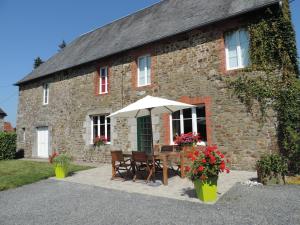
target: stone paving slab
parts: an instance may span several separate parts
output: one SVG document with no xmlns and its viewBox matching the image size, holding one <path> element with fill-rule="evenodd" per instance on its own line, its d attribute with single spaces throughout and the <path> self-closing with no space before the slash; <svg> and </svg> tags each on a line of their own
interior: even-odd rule
<svg viewBox="0 0 300 225">
<path fill-rule="evenodd" d="M 131 180 L 127 180 L 119 179 L 111 180 L 111 165 L 102 165 L 102 166 L 92 169 L 78 172 L 72 176 L 63 179 L 63 181 L 96 186 L 110 189 L 124 191 L 130 193 L 135 193 L 151 195 L 151 196 L 164 197 L 174 199 L 202 203 L 196 197 L 193 184 L 190 180 L 186 179 L 182 179 L 178 176 L 174 176 L 169 178 L 169 182 L 168 186 L 164 186 L 160 180 L 157 180 L 156 183 L 147 183 L 143 180 L 137 180 L 135 183 Z M 237 183 L 246 181 L 256 177 L 256 172 L 240 171 L 232 171 L 228 174 L 224 173 L 219 176 L 218 185 L 218 199 L 223 195 L 232 187 Z M 50 179 L 56 179 L 55 177 Z"/>
</svg>

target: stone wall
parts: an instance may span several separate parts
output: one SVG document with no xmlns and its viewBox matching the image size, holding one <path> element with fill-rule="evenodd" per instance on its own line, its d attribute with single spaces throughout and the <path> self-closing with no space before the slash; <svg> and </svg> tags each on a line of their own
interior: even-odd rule
<svg viewBox="0 0 300 225">
<path fill-rule="evenodd" d="M 23 148 L 27 157 L 36 156 L 36 128 L 42 126 L 48 126 L 51 137 L 51 150 L 64 150 L 69 152 L 75 157 L 82 160 L 105 162 L 110 161 L 110 150 L 121 149 L 125 151 L 137 150 L 136 129 L 136 119 L 113 119 L 111 123 L 112 140 L 110 145 L 94 149 L 91 143 L 90 115 L 109 114 L 147 95 L 151 95 L 196 104 L 202 103 L 209 104 L 206 115 L 209 122 L 207 126 L 210 144 L 216 143 L 226 154 L 232 162 L 232 168 L 243 169 L 254 169 L 255 161 L 264 153 L 277 150 L 276 123 L 274 116 L 270 113 L 270 118 L 264 125 L 260 124 L 257 113 L 248 113 L 246 107 L 227 89 L 225 80 L 227 76 L 235 76 L 244 72 L 240 71 L 226 72 L 224 62 L 225 53 L 223 36 L 224 32 L 244 24 L 243 17 L 195 30 L 136 49 L 131 50 L 105 59 L 61 72 L 43 79 L 20 86 L 17 126 L 18 140 L 18 148 Z M 150 87 L 136 88 L 136 58 L 146 53 L 152 55 L 152 83 Z M 161 115 L 154 118 L 154 133 L 155 143 L 164 144 L 169 144 L 168 115 Z M 109 94 L 103 95 L 98 95 L 96 85 L 98 81 L 97 68 L 104 65 L 109 65 Z M 50 84 L 49 105 L 42 105 L 42 99 L 43 93 L 42 86 L 46 82 Z M 22 140 L 22 129 L 26 128 L 26 140 Z"/>
</svg>

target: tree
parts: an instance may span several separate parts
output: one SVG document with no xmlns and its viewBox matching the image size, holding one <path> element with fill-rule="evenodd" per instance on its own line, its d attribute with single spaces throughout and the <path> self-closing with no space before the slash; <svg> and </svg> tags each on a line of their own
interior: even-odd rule
<svg viewBox="0 0 300 225">
<path fill-rule="evenodd" d="M 44 62 L 39 56 L 35 59 L 34 60 L 34 69 L 38 68 L 40 65 L 44 63 Z"/>
<path fill-rule="evenodd" d="M 58 50 L 61 50 L 65 48 L 66 46 L 66 42 L 63 40 L 61 44 L 57 47 L 61 48 Z"/>
</svg>

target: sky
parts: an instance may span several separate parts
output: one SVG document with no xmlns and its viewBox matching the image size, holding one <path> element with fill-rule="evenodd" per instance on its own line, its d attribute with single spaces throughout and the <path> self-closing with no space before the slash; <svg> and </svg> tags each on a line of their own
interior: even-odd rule
<svg viewBox="0 0 300 225">
<path fill-rule="evenodd" d="M 160 0 L 79 0 L 53 0 L 49 1 L 33 0 L 0 0 L 0 25 L 1 29 L 0 34 L 0 106 L 8 115 L 5 120 L 10 122 L 15 126 L 16 122 L 18 95 L 18 88 L 12 85 L 32 71 L 34 59 L 39 55 L 44 61 L 55 54 L 58 50 L 58 45 L 64 40 L 68 43 L 80 35 L 153 4 Z M 296 31 L 298 51 L 300 53 L 300 0 L 294 0 L 291 4 L 293 23 Z"/>
</svg>

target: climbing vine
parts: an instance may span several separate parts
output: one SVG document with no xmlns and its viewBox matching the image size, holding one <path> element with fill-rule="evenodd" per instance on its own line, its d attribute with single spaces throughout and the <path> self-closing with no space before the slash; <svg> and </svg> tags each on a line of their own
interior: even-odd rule
<svg viewBox="0 0 300 225">
<path fill-rule="evenodd" d="M 295 38 L 295 33 L 291 22 L 291 18 L 288 0 L 284 0 L 280 7 L 276 6 L 270 7 L 258 16 L 256 18 L 255 22 L 248 25 L 250 37 L 250 52 L 251 66 L 244 71 L 251 72 L 251 76 L 247 73 L 235 79 L 228 80 L 229 86 L 250 111 L 256 101 L 259 105 L 262 121 L 266 118 L 266 111 L 271 108 L 276 112 L 278 124 L 277 132 L 280 149 L 282 156 L 288 159 L 290 172 L 300 173 L 300 86 L 298 62 Z"/>
</svg>

